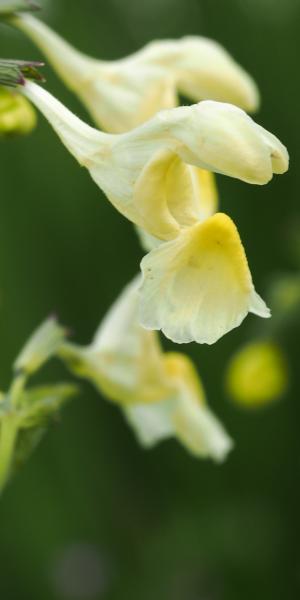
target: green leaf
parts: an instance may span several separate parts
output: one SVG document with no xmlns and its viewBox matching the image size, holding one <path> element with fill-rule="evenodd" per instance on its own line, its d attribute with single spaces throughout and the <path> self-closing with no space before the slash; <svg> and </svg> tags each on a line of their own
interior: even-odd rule
<svg viewBox="0 0 300 600">
<path fill-rule="evenodd" d="M 57 414 L 64 404 L 78 393 L 79 388 L 73 384 L 60 384 L 36 387 L 23 393 L 23 408 L 18 417 L 19 424 L 17 440 L 14 451 L 12 466 L 12 471 L 21 467 L 31 455 L 45 434 L 51 421 L 54 421 Z"/>
<path fill-rule="evenodd" d="M 38 370 L 41 366 L 57 353 L 58 349 L 66 339 L 67 332 L 64 328 L 60 326 L 55 318 L 50 317 L 36 330 L 25 345 L 15 362 L 14 367 L 15 371 L 31 374 Z"/>
<path fill-rule="evenodd" d="M 21 409 L 16 410 L 12 408 L 9 402 L 9 396 L 6 396 L 7 403 L 3 402 L 6 410 L 0 416 L 0 495 L 9 480 L 16 469 L 20 467 L 29 457 L 36 447 L 47 430 L 50 421 L 54 419 L 59 411 L 66 402 L 78 393 L 78 387 L 68 383 L 62 383 L 54 385 L 40 386 L 21 392 Z"/>
<path fill-rule="evenodd" d="M 45 427 L 51 418 L 55 417 L 64 404 L 79 392 L 78 386 L 66 383 L 60 384 L 34 387 L 23 392 L 21 405 L 22 409 L 19 413 L 19 427 L 21 430 L 39 427 Z"/>
<path fill-rule="evenodd" d="M 41 427 L 37 428 L 21 430 L 19 433 L 14 453 L 11 470 L 12 474 L 18 469 L 22 467 L 24 463 L 28 460 L 35 449 L 40 442 L 46 432 L 46 428 Z"/>
<path fill-rule="evenodd" d="M 40 5 L 30 0 L 0 0 L 0 18 L 6 18 L 11 16 L 19 12 L 35 11 L 40 9 Z"/>
</svg>

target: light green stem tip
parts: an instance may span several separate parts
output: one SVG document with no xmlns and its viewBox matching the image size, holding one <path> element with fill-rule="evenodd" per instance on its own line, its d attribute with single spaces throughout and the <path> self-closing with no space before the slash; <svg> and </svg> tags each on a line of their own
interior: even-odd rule
<svg viewBox="0 0 300 600">
<path fill-rule="evenodd" d="M 17 434 L 17 426 L 16 422 L 15 415 L 10 415 L 5 418 L 2 423 L 0 433 L 0 496 L 8 481 L 10 474 L 16 440 Z"/>
</svg>

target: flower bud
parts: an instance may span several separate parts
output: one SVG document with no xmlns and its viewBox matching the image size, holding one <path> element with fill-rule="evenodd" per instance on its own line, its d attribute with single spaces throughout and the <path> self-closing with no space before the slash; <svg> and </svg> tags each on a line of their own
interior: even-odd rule
<svg viewBox="0 0 300 600">
<path fill-rule="evenodd" d="M 14 368 L 17 371 L 21 371 L 27 374 L 31 374 L 35 372 L 56 353 L 66 337 L 66 331 L 57 322 L 55 318 L 50 317 L 33 333 L 15 361 Z"/>
<path fill-rule="evenodd" d="M 278 345 L 270 341 L 260 341 L 250 343 L 241 348 L 232 358 L 229 364 L 226 376 L 226 385 L 228 392 L 234 401 L 238 404 L 246 407 L 253 408 L 266 405 L 273 402 L 283 395 L 287 388 L 289 378 L 286 360 L 282 351 Z"/>
<path fill-rule="evenodd" d="M 36 115 L 32 106 L 21 94 L 7 90 L 7 89 L 0 87 L 0 136 L 23 135 L 30 133 L 36 124 Z"/>
</svg>

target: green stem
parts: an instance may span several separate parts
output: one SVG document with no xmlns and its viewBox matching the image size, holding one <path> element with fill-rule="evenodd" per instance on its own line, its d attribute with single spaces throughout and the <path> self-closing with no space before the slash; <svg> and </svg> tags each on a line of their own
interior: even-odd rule
<svg viewBox="0 0 300 600">
<path fill-rule="evenodd" d="M 16 376 L 12 383 L 9 391 L 10 405 L 14 408 L 18 408 L 20 403 L 21 396 L 25 386 L 27 378 L 27 375 L 22 372 L 20 374 Z"/>
<path fill-rule="evenodd" d="M 15 415 L 11 414 L 7 414 L 5 418 L 2 421 L 0 433 L 0 496 L 10 476 L 10 472 L 16 440 L 17 434 L 17 423 Z"/>
</svg>

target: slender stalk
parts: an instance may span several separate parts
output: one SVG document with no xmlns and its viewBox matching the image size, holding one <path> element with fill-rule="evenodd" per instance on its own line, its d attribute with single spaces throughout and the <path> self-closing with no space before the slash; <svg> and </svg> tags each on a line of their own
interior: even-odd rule
<svg viewBox="0 0 300 600">
<path fill-rule="evenodd" d="M 17 433 L 17 423 L 16 419 L 15 414 L 7 414 L 5 418 L 2 421 L 0 433 L 0 496 L 8 480 L 10 475 L 10 471 L 12 463 L 13 454 L 15 446 Z"/>
<path fill-rule="evenodd" d="M 9 391 L 10 405 L 14 408 L 18 408 L 20 400 L 21 395 L 23 391 L 25 384 L 26 384 L 27 374 L 26 374 L 22 372 L 16 376 L 12 383 Z"/>
<path fill-rule="evenodd" d="M 17 375 L 13 381 L 8 394 L 9 400 L 9 407 L 7 412 L 2 418 L 0 432 L 0 496 L 9 479 L 18 430 L 18 415 L 17 411 L 20 403 L 20 399 L 26 382 L 27 375 L 22 372 Z"/>
</svg>

